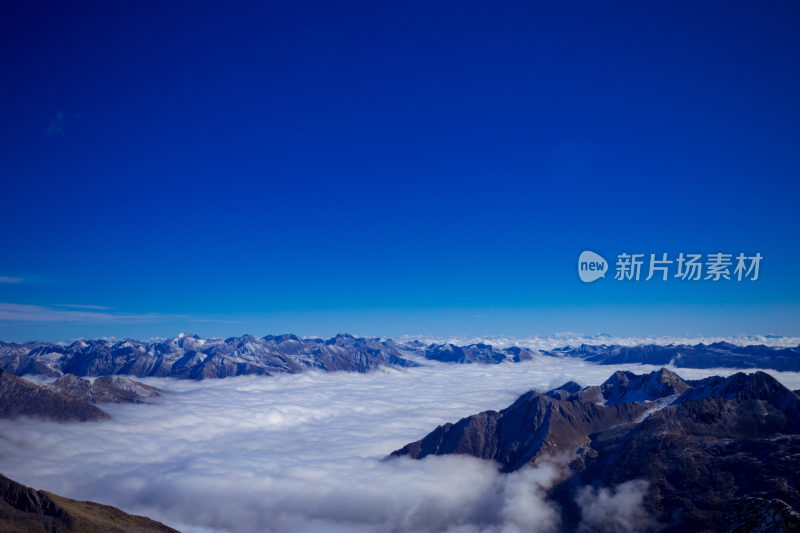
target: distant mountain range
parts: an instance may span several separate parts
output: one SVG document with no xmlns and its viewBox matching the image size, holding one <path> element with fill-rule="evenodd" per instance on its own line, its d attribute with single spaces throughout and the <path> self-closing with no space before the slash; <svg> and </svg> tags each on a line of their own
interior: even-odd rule
<svg viewBox="0 0 800 533">
<path fill-rule="evenodd" d="M 93 532 L 116 533 L 179 533 L 178 531 L 148 518 L 128 514 L 114 507 L 91 502 L 78 501 L 58 496 L 48 492 L 33 489 L 0 475 L 0 531 L 9 533 L 48 532 L 69 533 Z"/>
<path fill-rule="evenodd" d="M 582 345 L 576 348 L 568 347 L 542 352 L 550 355 L 576 357 L 592 362 L 609 365 L 615 365 L 627 363 L 639 363 L 657 365 L 672 365 L 676 367 L 695 368 L 757 368 L 784 371 L 800 371 L 800 346 L 787 348 L 762 345 L 739 346 L 724 341 L 711 344 L 683 345 L 659 345 L 651 344 L 634 346 L 602 345 Z"/>
<path fill-rule="evenodd" d="M 446 362 L 494 364 L 507 361 L 518 362 L 532 359 L 536 355 L 577 358 L 604 365 L 614 365 L 634 363 L 692 368 L 717 368 L 770 369 L 784 371 L 800 371 L 800 347 L 774 347 L 763 345 L 740 346 L 726 342 L 690 345 L 669 345 L 647 344 L 632 346 L 583 344 L 577 347 L 568 346 L 549 350 L 541 350 L 513 346 L 500 349 L 484 343 L 478 343 L 461 346 L 450 344 L 431 344 L 426 346 L 417 340 L 399 346 L 420 352 L 426 359 Z"/>
<path fill-rule="evenodd" d="M 48 343 L 30 343 L 20 344 L 0 342 L 0 367 L 16 375 L 37 374 L 56 376 L 69 373 L 79 376 L 122 375 L 149 376 L 165 376 L 186 379 L 217 378 L 251 374 L 268 375 L 284 373 L 297 373 L 310 369 L 365 372 L 380 367 L 409 367 L 417 364 L 401 356 L 400 347 L 390 340 L 357 338 L 349 335 L 338 335 L 330 339 L 302 339 L 292 335 L 267 336 L 262 338 L 247 335 L 225 339 L 203 339 L 194 335 L 182 334 L 174 338 L 162 341 L 143 341 L 128 339 L 118 341 L 102 340 L 79 340 L 67 345 Z"/>
<path fill-rule="evenodd" d="M 582 388 L 571 382 L 548 392 L 528 392 L 502 411 L 487 411 L 438 427 L 422 439 L 392 453 L 419 459 L 429 455 L 464 454 L 496 461 L 502 471 L 509 472 L 554 459 L 568 464 L 560 482 L 549 491 L 549 498 L 561 506 L 564 531 L 579 529 L 581 512 L 575 498 L 583 487 L 610 487 L 640 479 L 648 482 L 644 505 L 655 523 L 640 524 L 638 530 L 691 531 L 800 531 L 800 422 L 800 397 L 763 371 L 687 382 L 671 371 L 665 369 L 641 376 L 628 372 L 617 372 L 601 385 Z"/>
<path fill-rule="evenodd" d="M 382 367 L 414 367 L 428 360 L 460 364 L 492 364 L 527 361 L 539 356 L 578 358 L 600 364 L 639 363 L 697 368 L 727 367 L 800 371 L 800 347 L 786 348 L 761 345 L 741 346 L 723 342 L 708 344 L 663 346 L 654 344 L 634 346 L 604 345 L 585 345 L 545 350 L 516 346 L 500 348 L 483 342 L 460 346 L 449 343 L 427 345 L 417 340 L 402 342 L 376 338 L 362 338 L 341 334 L 329 339 L 305 338 L 289 335 L 257 337 L 246 335 L 224 339 L 203 339 L 195 335 L 182 334 L 171 339 L 151 341 L 132 340 L 80 340 L 67 344 L 38 342 L 22 343 L 0 342 L 0 368 L 16 375 L 33 374 L 60 376 L 68 373 L 80 376 L 131 375 L 140 377 L 161 376 L 185 379 L 217 378 L 252 374 L 267 375 L 302 372 L 308 370 L 365 372 Z"/>
</svg>

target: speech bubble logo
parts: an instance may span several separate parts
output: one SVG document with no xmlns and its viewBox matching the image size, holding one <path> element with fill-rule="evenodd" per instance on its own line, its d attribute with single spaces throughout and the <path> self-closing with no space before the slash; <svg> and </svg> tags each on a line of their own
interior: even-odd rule
<svg viewBox="0 0 800 533">
<path fill-rule="evenodd" d="M 588 283 L 605 276 L 608 269 L 608 263 L 603 257 L 596 253 L 591 251 L 583 251 L 580 255 L 578 261 L 578 273 L 581 281 Z"/>
</svg>

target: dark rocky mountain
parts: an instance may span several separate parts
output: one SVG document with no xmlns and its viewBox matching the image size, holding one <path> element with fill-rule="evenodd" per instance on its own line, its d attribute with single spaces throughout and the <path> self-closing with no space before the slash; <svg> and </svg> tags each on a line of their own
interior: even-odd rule
<svg viewBox="0 0 800 533">
<path fill-rule="evenodd" d="M 549 458 L 564 451 L 588 451 L 589 435 L 605 428 L 633 422 L 646 413 L 647 406 L 640 404 L 602 405 L 575 398 L 561 401 L 545 394 L 530 392 L 518 399 L 514 404 L 500 411 L 487 411 L 462 419 L 454 424 L 449 423 L 438 427 L 424 438 L 393 452 L 394 456 L 408 455 L 413 458 L 421 459 L 429 455 L 464 454 L 497 461 L 504 472 L 513 471 L 544 458 Z"/>
<path fill-rule="evenodd" d="M 528 392 L 501 412 L 487 411 L 435 429 L 428 436 L 391 454 L 420 458 L 432 454 L 460 453 L 497 461 L 500 469 L 507 472 L 548 460 L 570 461 L 562 480 L 550 490 L 549 497 L 560 505 L 564 530 L 579 530 L 581 511 L 575 497 L 583 487 L 614 487 L 629 481 L 646 480 L 648 486 L 643 502 L 652 522 L 640 524 L 639 530 L 690 531 L 752 531 L 754 523 L 773 531 L 800 531 L 800 437 L 800 397 L 766 373 L 736 374 L 726 378 L 714 377 L 689 383 L 665 369 L 644 376 L 618 372 L 601 385 L 577 390 L 573 382 L 547 393 Z"/>
<path fill-rule="evenodd" d="M 687 368 L 712 368 L 771 369 L 783 371 L 800 371 L 800 346 L 788 348 L 772 347 L 761 345 L 740 346 L 724 342 L 719 342 L 708 345 L 704 344 L 690 345 L 642 345 L 634 346 L 602 345 L 582 345 L 578 347 L 566 347 L 544 352 L 548 355 L 576 357 L 600 364 L 615 365 L 630 363 L 639 363 L 657 365 L 668 365 Z"/>
<path fill-rule="evenodd" d="M 225 339 L 202 339 L 196 336 L 182 334 L 177 337 L 163 341 L 111 340 L 80 340 L 67 345 L 47 343 L 31 343 L 21 344 L 0 342 L 0 367 L 15 375 L 36 374 L 55 376 L 70 374 L 82 376 L 134 375 L 139 377 L 152 376 L 166 376 L 188 379 L 216 378 L 249 374 L 297 373 L 313 368 L 329 371 L 346 371 L 365 372 L 381 367 L 391 366 L 398 367 L 417 366 L 417 364 L 403 357 L 400 346 L 389 340 L 358 338 L 348 335 L 339 335 L 330 339 L 301 339 L 292 335 L 270 336 L 259 338 L 247 335 Z"/>
<path fill-rule="evenodd" d="M 78 501 L 62 497 L 43 491 L 30 488 L 0 475 L 0 531 L 7 533 L 75 533 L 97 532 L 118 533 L 180 533 L 174 529 L 148 518 L 128 514 L 117 508 L 92 502 Z"/>
<path fill-rule="evenodd" d="M 80 398 L 74 398 L 53 388 L 38 385 L 0 370 L 0 418 L 15 418 L 25 416 L 60 421 L 81 421 L 98 420 L 110 417 L 106 413 L 91 403 Z"/>
</svg>

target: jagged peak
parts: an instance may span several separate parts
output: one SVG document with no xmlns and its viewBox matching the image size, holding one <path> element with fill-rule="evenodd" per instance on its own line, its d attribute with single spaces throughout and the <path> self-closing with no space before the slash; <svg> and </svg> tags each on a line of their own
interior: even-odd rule
<svg viewBox="0 0 800 533">
<path fill-rule="evenodd" d="M 693 387 L 678 399 L 682 402 L 696 400 L 711 397 L 729 400 L 737 398 L 744 399 L 777 400 L 779 395 L 794 394 L 770 374 L 761 371 L 750 373 L 738 372 L 726 377 L 713 376 L 695 382 Z"/>
<path fill-rule="evenodd" d="M 467 347 L 474 347 L 480 349 L 489 349 L 490 351 L 494 347 L 490 344 L 479 342 L 480 343 L 476 343 L 468 345 Z"/>
<path fill-rule="evenodd" d="M 583 388 L 579 384 L 574 381 L 568 381 L 560 386 L 552 389 L 547 392 L 552 392 L 562 390 L 566 391 L 569 393 L 574 393 L 579 391 Z"/>
<path fill-rule="evenodd" d="M 635 374 L 631 372 L 617 371 L 599 387 L 607 404 L 616 404 L 630 402 L 641 402 L 652 401 L 667 397 L 682 394 L 691 386 L 677 375 L 665 368 L 646 374 Z"/>
<path fill-rule="evenodd" d="M 272 335 L 267 335 L 263 337 L 263 340 L 270 342 L 280 343 L 288 340 L 293 341 L 301 341 L 295 334 L 288 334 Z"/>
<path fill-rule="evenodd" d="M 708 345 L 708 347 L 713 348 L 735 349 L 739 347 L 738 346 L 729 342 L 725 341 L 718 341 Z"/>
<path fill-rule="evenodd" d="M 628 371 L 623 371 L 617 370 L 606 380 L 601 384 L 601 387 L 620 384 L 626 384 L 638 376 L 638 375 Z"/>
</svg>

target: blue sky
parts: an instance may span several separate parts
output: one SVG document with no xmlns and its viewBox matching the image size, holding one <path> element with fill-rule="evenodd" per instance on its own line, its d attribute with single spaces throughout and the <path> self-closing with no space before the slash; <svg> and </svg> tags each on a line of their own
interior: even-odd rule
<svg viewBox="0 0 800 533">
<path fill-rule="evenodd" d="M 251 4 L 101 2 L 3 5 L 1 15 L 0 162 L 3 195 L 0 221 L 0 339 L 69 339 L 78 336 L 168 336 L 186 329 L 204 335 L 263 334 L 289 331 L 304 335 L 501 334 L 525 335 L 572 331 L 636 335 L 769 333 L 800 335 L 800 223 L 796 212 L 800 186 L 800 37 L 796 31 L 800 10 L 794 3 L 576 3 L 560 7 L 531 3 L 255 3 Z M 761 277 L 756 282 L 580 282 L 576 270 L 577 255 L 588 248 L 613 261 L 616 253 L 762 253 Z"/>
</svg>

